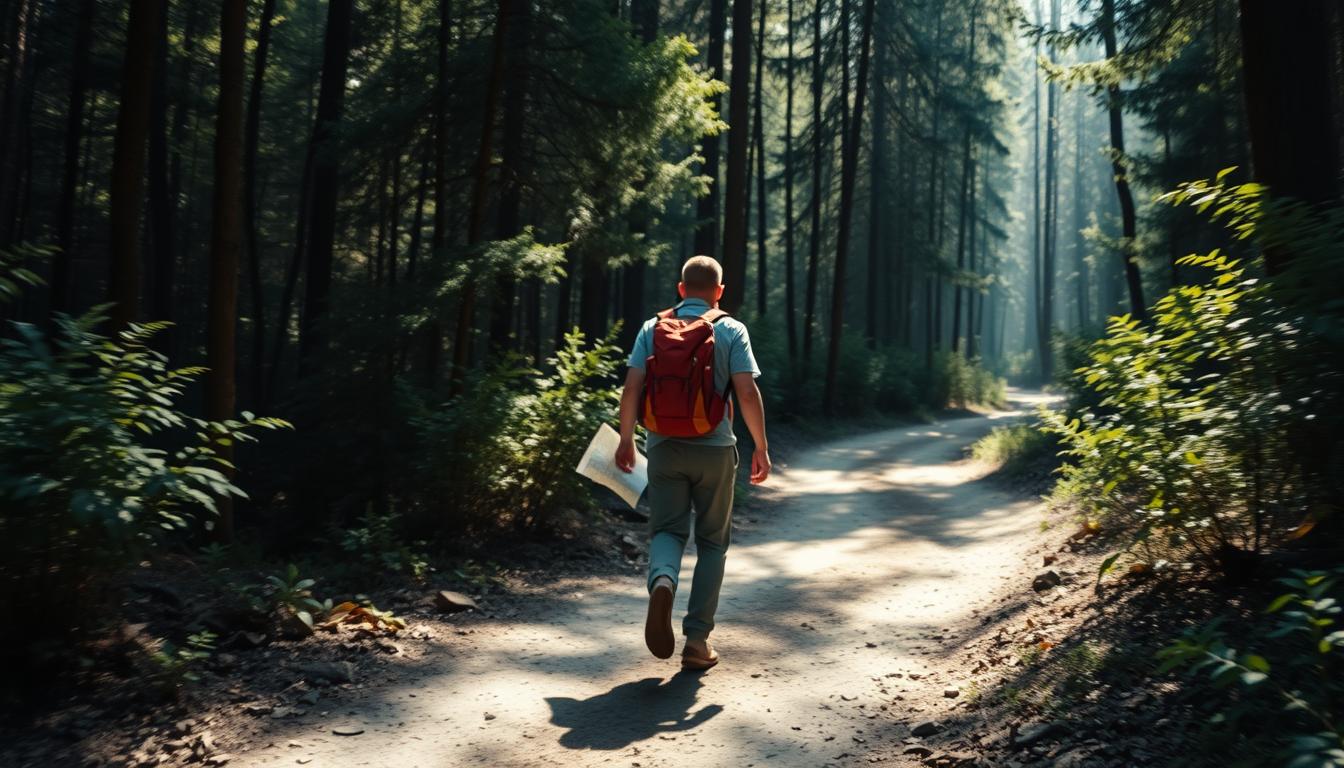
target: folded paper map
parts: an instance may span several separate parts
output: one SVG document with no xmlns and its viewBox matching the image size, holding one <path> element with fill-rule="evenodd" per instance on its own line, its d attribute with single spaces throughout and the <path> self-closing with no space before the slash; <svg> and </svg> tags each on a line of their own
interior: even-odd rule
<svg viewBox="0 0 1344 768">
<path fill-rule="evenodd" d="M 615 465 L 615 455 L 620 439 L 618 433 L 604 422 L 598 430 L 576 468 L 577 472 L 610 489 L 624 500 L 631 508 L 635 507 L 648 482 L 646 457 L 635 449 L 636 462 L 633 472 L 625 473 Z"/>
</svg>

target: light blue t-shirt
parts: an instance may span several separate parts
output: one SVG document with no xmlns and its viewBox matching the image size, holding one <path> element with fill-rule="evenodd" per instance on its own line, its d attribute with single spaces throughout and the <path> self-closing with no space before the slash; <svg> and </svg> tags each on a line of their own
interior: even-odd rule
<svg viewBox="0 0 1344 768">
<path fill-rule="evenodd" d="M 751 373 L 754 379 L 762 374 L 753 355 L 747 327 L 732 317 L 725 317 L 713 325 L 715 345 L 715 387 L 720 392 L 725 390 L 732 374 Z M 668 439 L 714 446 L 733 446 L 736 440 L 731 421 L 726 415 L 712 432 L 699 438 L 668 438 L 649 431 L 646 442 L 646 449 L 652 449 L 657 443 Z M 652 338 L 657 319 L 656 315 L 643 325 L 636 338 L 628 360 L 628 367 L 644 370 L 647 358 L 652 354 Z M 702 315 L 711 308 L 705 300 L 689 297 L 676 306 L 677 317 L 693 317 Z"/>
</svg>

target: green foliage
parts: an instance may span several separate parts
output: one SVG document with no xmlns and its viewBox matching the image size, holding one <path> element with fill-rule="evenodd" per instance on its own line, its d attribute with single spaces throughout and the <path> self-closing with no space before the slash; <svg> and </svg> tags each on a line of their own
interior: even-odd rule
<svg viewBox="0 0 1344 768">
<path fill-rule="evenodd" d="M 165 696 L 175 698 L 186 684 L 200 682 L 199 669 L 213 653 L 216 636 L 213 632 L 204 631 L 190 635 L 184 645 L 180 647 L 167 640 L 162 641 L 159 647 L 148 656 L 155 670 L 150 676 L 152 685 Z"/>
<path fill-rule="evenodd" d="M 1326 471 L 1311 469 L 1337 455 L 1335 433 L 1322 422 L 1338 425 L 1338 352 L 1328 352 L 1331 305 L 1314 297 L 1304 301 L 1268 284 L 1240 262 L 1217 251 L 1185 257 L 1182 263 L 1209 269 L 1208 282 L 1176 287 L 1154 305 L 1150 326 L 1125 316 L 1112 318 L 1107 336 L 1088 348 L 1086 363 L 1075 372 L 1073 410 L 1049 413 L 1046 424 L 1060 437 L 1072 462 L 1064 468 L 1059 494 L 1076 499 L 1095 512 L 1114 515 L 1135 532 L 1135 546 L 1150 559 L 1190 559 L 1231 573 L 1247 562 L 1246 555 L 1280 544 L 1312 518 Z M 1306 269 L 1341 263 L 1338 240 L 1327 248 L 1321 241 L 1327 232 L 1339 232 L 1338 222 L 1303 218 L 1300 209 L 1268 206 L 1256 185 L 1225 186 L 1219 181 L 1190 184 L 1168 197 L 1174 203 L 1190 202 L 1228 224 L 1239 237 L 1268 238 L 1283 231 L 1284 217 L 1293 222 L 1292 235 L 1274 247 L 1297 247 Z"/>
<path fill-rule="evenodd" d="M 430 565 L 423 551 L 426 542 L 417 541 L 414 546 L 407 546 L 402 537 L 398 513 L 381 514 L 370 511 L 361 516 L 359 525 L 338 531 L 338 543 L 341 550 L 370 573 L 390 574 L 404 574 L 419 582 L 430 572 Z"/>
<path fill-rule="evenodd" d="M 984 405 L 1002 407 L 1006 402 L 1005 382 L 986 369 L 977 361 L 969 361 L 956 352 L 936 353 L 930 379 L 925 389 L 927 401 L 932 407 Z"/>
<path fill-rule="evenodd" d="M 38 286 L 43 283 L 42 279 L 25 265 L 31 262 L 44 260 L 52 255 L 52 249 L 21 243 L 9 249 L 0 249 L 0 304 L 6 304 L 19 298 L 25 289 Z"/>
<path fill-rule="evenodd" d="M 1246 740 L 1252 749 L 1268 748 L 1277 751 L 1284 764 L 1301 768 L 1344 765 L 1344 732 L 1337 721 L 1338 703 L 1344 695 L 1344 629 L 1340 623 L 1343 569 L 1331 571 L 1294 571 L 1292 576 L 1277 580 L 1290 590 L 1269 604 L 1266 613 L 1273 621 L 1257 623 L 1252 637 L 1238 632 L 1239 643 L 1260 647 L 1258 651 L 1241 651 L 1227 644 L 1230 639 L 1221 619 L 1187 630 L 1179 639 L 1159 652 L 1160 672 L 1180 671 L 1217 689 L 1240 687 L 1243 696 L 1213 699 L 1215 710 L 1211 721 L 1223 727 L 1237 740 Z"/>
<path fill-rule="evenodd" d="M 972 445 L 972 455 L 977 460 L 1001 465 L 1004 472 L 1010 474 L 1020 473 L 1033 462 L 1054 452 L 1058 444 L 1036 424 L 1018 423 L 1010 426 L 996 427 L 987 435 Z"/>
<path fill-rule="evenodd" d="M 902 414 L 940 410 L 949 406 L 991 405 L 1000 407 L 1005 401 L 1005 383 L 976 361 L 946 351 L 935 355 L 930 366 L 922 354 L 896 345 L 871 348 L 861 334 L 849 333 L 842 337 L 837 376 L 844 396 L 838 400 L 839 416 L 855 418 L 881 413 Z M 762 368 L 773 373 L 759 381 L 769 418 L 804 418 L 821 413 L 824 378 L 824 348 L 814 353 L 819 355 L 810 367 L 789 358 L 786 343 L 779 330 L 763 323 L 753 330 L 753 350 Z"/>
<path fill-rule="evenodd" d="M 102 317 L 91 314 L 77 319 L 57 317 L 58 332 L 49 337 L 33 325 L 15 324 L 16 337 L 0 341 L 0 448 L 0 580 L 5 586 L 7 603 L 18 610 L 65 616 L 67 620 L 44 623 L 54 631 L 87 625 L 87 618 L 74 616 L 96 594 L 99 578 L 181 534 L 197 520 L 209 528 L 218 497 L 244 495 L 224 474 L 232 467 L 215 450 L 222 443 L 252 441 L 255 430 L 287 427 L 283 421 L 244 414 L 241 420 L 210 422 L 188 416 L 175 405 L 201 368 L 168 369 L 166 358 L 148 345 L 164 324 L 133 325 L 114 341 L 94 332 Z"/>
<path fill-rule="evenodd" d="M 283 574 L 268 576 L 266 580 L 270 592 L 269 597 L 273 609 L 284 608 L 291 612 L 307 625 L 313 628 L 315 618 L 331 610 L 331 600 L 319 601 L 313 596 L 312 588 L 317 582 L 310 578 L 300 578 L 298 567 L 291 563 Z"/>
<path fill-rule="evenodd" d="M 541 524 L 550 512 L 560 509 L 586 509 L 590 504 L 589 483 L 572 471 L 599 424 L 615 420 L 620 391 L 612 385 L 625 357 L 613 343 L 618 327 L 604 339 L 589 345 L 578 330 L 567 335 L 563 346 L 548 363 L 548 375 L 509 364 L 476 378 L 461 396 L 440 407 L 417 406 L 412 421 L 415 446 L 415 474 L 407 486 L 417 489 L 414 515 L 417 521 L 439 520 L 439 531 L 475 530 L 485 532 L 505 525 L 519 531 Z"/>
</svg>

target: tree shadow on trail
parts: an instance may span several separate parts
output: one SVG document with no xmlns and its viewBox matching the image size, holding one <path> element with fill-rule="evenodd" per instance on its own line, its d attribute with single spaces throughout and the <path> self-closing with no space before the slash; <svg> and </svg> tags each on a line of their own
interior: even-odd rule
<svg viewBox="0 0 1344 768">
<path fill-rule="evenodd" d="M 705 723 L 724 709 L 720 704 L 707 705 L 691 713 L 702 684 L 702 672 L 681 671 L 666 681 L 652 677 L 622 684 L 608 691 L 584 700 L 561 697 L 550 697 L 546 699 L 552 711 L 551 724 L 570 729 L 559 738 L 560 745 L 572 749 L 614 750 L 650 738 L 657 734 L 691 730 Z"/>
</svg>

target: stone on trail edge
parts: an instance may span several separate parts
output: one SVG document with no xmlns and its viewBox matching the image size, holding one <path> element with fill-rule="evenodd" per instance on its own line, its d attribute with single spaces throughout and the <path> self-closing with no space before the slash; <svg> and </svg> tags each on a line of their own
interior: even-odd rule
<svg viewBox="0 0 1344 768">
<path fill-rule="evenodd" d="M 478 609 L 477 603 L 470 597 L 454 591 L 442 590 L 435 595 L 435 603 L 437 608 L 442 611 L 451 613 L 474 609 Z"/>
</svg>

